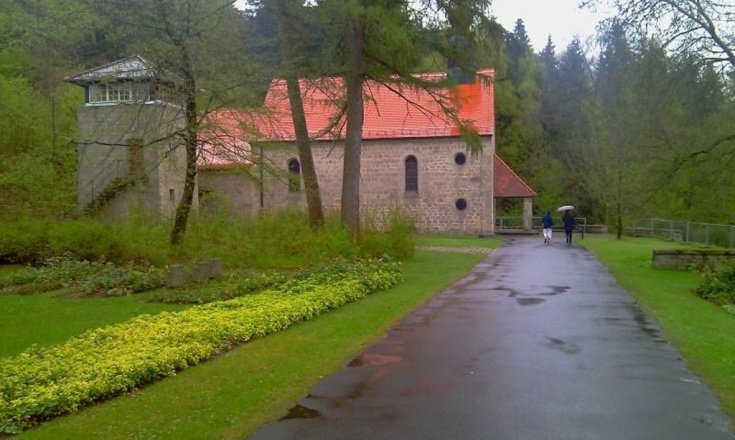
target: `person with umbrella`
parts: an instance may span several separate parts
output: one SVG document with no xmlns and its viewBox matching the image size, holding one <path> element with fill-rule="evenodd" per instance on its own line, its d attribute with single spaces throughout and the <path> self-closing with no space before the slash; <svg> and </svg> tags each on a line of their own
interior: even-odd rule
<svg viewBox="0 0 735 440">
<path fill-rule="evenodd" d="M 572 234 L 575 227 L 575 219 L 571 212 L 574 207 L 570 205 L 566 205 L 559 208 L 558 207 L 558 211 L 564 211 L 564 215 L 562 219 L 566 236 L 566 244 L 571 246 L 572 242 Z"/>
</svg>

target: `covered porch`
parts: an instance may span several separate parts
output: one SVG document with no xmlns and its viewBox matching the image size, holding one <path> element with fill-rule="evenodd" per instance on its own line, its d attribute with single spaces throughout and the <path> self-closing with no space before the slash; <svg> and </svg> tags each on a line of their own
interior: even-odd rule
<svg viewBox="0 0 735 440">
<path fill-rule="evenodd" d="M 519 224 L 515 216 L 516 221 L 506 223 L 504 217 L 496 217 L 496 222 L 495 229 L 496 233 L 533 233 L 533 199 L 538 194 L 497 155 L 494 155 L 494 197 L 495 211 L 497 214 L 497 209 L 498 203 L 507 200 L 521 201 L 522 205 L 522 214 Z"/>
</svg>

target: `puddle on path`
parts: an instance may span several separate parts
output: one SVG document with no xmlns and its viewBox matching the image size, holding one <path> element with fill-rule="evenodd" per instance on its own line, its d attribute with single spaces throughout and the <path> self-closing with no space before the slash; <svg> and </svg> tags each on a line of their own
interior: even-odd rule
<svg viewBox="0 0 735 440">
<path fill-rule="evenodd" d="M 576 354 L 582 351 L 582 348 L 576 344 L 568 343 L 560 339 L 551 337 L 547 337 L 548 342 L 545 345 L 546 347 L 563 352 L 567 354 Z"/>
<path fill-rule="evenodd" d="M 516 298 L 517 303 L 522 306 L 536 305 L 541 303 L 545 301 L 544 299 L 540 298 L 534 298 L 523 297 L 519 298 Z"/>
<path fill-rule="evenodd" d="M 398 362 L 402 359 L 400 356 L 386 355 L 369 353 L 364 353 L 354 358 L 347 366 L 349 367 L 364 366 L 381 366 L 390 364 Z"/>
<path fill-rule="evenodd" d="M 279 420 L 298 419 L 319 417 L 322 414 L 318 411 L 298 404 L 290 409 L 289 409 L 288 413 Z"/>
<path fill-rule="evenodd" d="M 638 307 L 634 306 L 629 306 L 629 308 L 634 314 L 634 319 L 637 324 L 642 331 L 651 338 L 655 338 L 659 336 L 659 332 L 656 328 L 652 328 L 651 324 L 648 321 L 648 319 L 644 312 Z"/>
<path fill-rule="evenodd" d="M 551 292 L 542 293 L 541 295 L 548 296 L 555 296 L 564 293 L 570 289 L 570 287 L 568 286 L 548 286 L 551 288 Z"/>
</svg>

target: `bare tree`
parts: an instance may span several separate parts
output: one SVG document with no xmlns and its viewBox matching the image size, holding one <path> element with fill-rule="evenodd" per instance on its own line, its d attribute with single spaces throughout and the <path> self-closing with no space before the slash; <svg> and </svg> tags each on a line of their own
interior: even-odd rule
<svg viewBox="0 0 735 440">
<path fill-rule="evenodd" d="M 181 197 L 177 204 L 170 236 L 170 244 L 177 245 L 183 241 L 194 199 L 197 173 L 197 159 L 199 152 L 199 138 L 202 122 L 213 108 L 216 100 L 221 99 L 214 90 L 204 90 L 205 86 L 217 86 L 204 83 L 215 55 L 220 59 L 219 68 L 225 70 L 228 59 L 219 40 L 233 37 L 226 34 L 227 30 L 237 26 L 234 22 L 239 16 L 233 6 L 234 0 L 216 0 L 204 2 L 192 0 L 108 0 L 102 3 L 90 2 L 108 16 L 113 24 L 132 31 L 133 39 L 128 45 L 152 58 L 157 65 L 181 78 L 176 88 L 177 100 L 181 103 L 184 123 L 182 128 L 171 135 L 178 137 L 186 152 L 185 180 Z M 232 85 L 218 84 L 220 90 L 225 90 Z M 216 44 L 220 45 L 216 54 L 212 50 Z M 234 48 L 234 42 L 226 47 Z"/>
<path fill-rule="evenodd" d="M 614 6 L 618 10 L 619 19 L 629 26 L 644 34 L 650 34 L 660 37 L 665 46 L 677 53 L 698 53 L 711 63 L 721 65 L 729 70 L 735 67 L 735 4 L 729 1 L 711 0 L 586 0 L 582 4 L 589 7 L 602 3 Z"/>
</svg>

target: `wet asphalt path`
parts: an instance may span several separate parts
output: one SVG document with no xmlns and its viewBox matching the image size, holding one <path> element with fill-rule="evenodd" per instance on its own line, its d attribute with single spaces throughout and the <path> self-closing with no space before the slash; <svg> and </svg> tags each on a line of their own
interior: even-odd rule
<svg viewBox="0 0 735 440">
<path fill-rule="evenodd" d="M 732 439 L 728 418 L 720 412 L 716 398 L 688 370 L 678 351 L 665 341 L 656 323 L 643 312 L 591 253 L 575 246 L 568 248 L 560 242 L 548 247 L 538 238 L 512 238 L 459 282 L 439 294 L 424 307 L 407 317 L 381 341 L 350 362 L 343 370 L 320 381 L 284 419 L 261 428 L 251 439 L 665 439 Z"/>
</svg>

